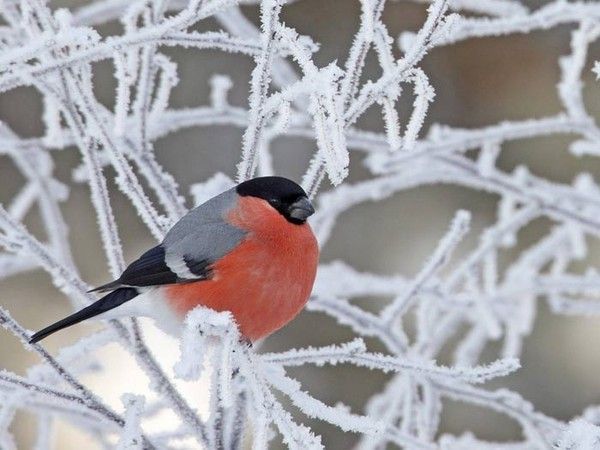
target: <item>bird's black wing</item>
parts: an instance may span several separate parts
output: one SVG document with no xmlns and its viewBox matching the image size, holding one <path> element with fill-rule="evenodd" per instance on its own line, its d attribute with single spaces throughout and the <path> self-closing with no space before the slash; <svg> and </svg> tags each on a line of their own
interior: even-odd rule
<svg viewBox="0 0 600 450">
<path fill-rule="evenodd" d="M 136 260 L 129 265 L 118 279 L 107 284 L 95 288 L 90 292 L 101 292 L 113 290 L 123 286 L 132 287 L 143 287 L 163 285 L 202 280 L 207 279 L 210 275 L 210 270 L 209 266 L 211 262 L 207 259 L 195 259 L 187 255 L 182 255 L 182 263 L 187 270 L 184 274 L 180 269 L 179 273 L 174 272 L 167 264 L 166 260 L 165 249 L 161 244 L 149 250 L 143 254 Z"/>
</svg>

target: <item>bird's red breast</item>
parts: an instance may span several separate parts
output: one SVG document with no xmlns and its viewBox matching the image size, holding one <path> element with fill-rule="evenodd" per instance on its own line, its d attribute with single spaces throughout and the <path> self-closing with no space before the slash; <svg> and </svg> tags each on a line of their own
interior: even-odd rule
<svg viewBox="0 0 600 450">
<path fill-rule="evenodd" d="M 316 274 L 319 250 L 315 236 L 307 223 L 300 225 L 290 223 L 264 200 L 249 196 L 239 198 L 236 207 L 231 210 L 227 218 L 230 223 L 249 232 L 247 237 L 235 248 L 211 266 L 212 274 L 211 279 L 192 283 L 169 286 L 165 288 L 167 299 L 178 314 L 183 315 L 195 307 L 201 305 L 219 311 L 231 311 L 243 335 L 253 341 L 269 335 L 293 319 L 304 306 L 310 294 Z"/>
</svg>

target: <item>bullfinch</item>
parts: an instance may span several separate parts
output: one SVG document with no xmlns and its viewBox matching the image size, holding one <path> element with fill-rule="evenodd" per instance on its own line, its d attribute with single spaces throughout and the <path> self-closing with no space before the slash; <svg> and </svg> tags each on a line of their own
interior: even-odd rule
<svg viewBox="0 0 600 450">
<path fill-rule="evenodd" d="M 276 331 L 295 317 L 307 302 L 315 279 L 319 253 L 317 241 L 307 220 L 315 211 L 304 190 L 294 182 L 285 178 L 272 176 L 255 178 L 244 182 L 191 210 L 170 229 L 161 244 L 148 250 L 126 268 L 118 279 L 91 290 L 108 293 L 94 303 L 32 335 L 30 342 L 36 342 L 57 331 L 93 317 L 104 319 L 138 316 L 152 317 L 165 332 L 177 335 L 181 329 L 182 320 L 188 311 L 199 305 L 218 311 L 231 311 L 243 336 L 250 341 L 258 340 Z"/>
</svg>

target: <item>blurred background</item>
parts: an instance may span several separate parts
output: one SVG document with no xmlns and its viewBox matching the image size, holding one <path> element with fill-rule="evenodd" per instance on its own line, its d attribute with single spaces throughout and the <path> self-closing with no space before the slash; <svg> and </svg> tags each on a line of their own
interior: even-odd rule
<svg viewBox="0 0 600 450">
<path fill-rule="evenodd" d="M 568 52 L 571 27 L 560 27 L 534 34 L 472 40 L 434 50 L 421 64 L 437 92 L 426 123 L 442 123 L 457 127 L 480 127 L 501 121 L 540 117 L 561 111 L 555 87 L 559 79 L 558 58 Z M 473 212 L 473 230 L 456 255 L 456 260 L 477 242 L 478 232 L 495 221 L 496 196 L 466 189 L 439 185 L 406 191 L 382 202 L 364 204 L 343 214 L 322 253 L 322 262 L 342 259 L 359 270 L 413 276 L 433 249 L 458 207 Z M 554 317 L 541 301 L 535 328 L 525 345 L 522 370 L 489 386 L 506 386 L 519 392 L 542 412 L 565 421 L 581 412 L 585 406 L 600 402 L 600 351 L 600 318 Z M 155 142 L 158 161 L 177 179 L 184 194 L 192 183 L 203 181 L 219 170 L 233 177 L 240 154 L 241 129 L 225 126 L 184 130 Z M 359 23 L 360 5 L 356 0 L 301 0 L 283 8 L 283 21 L 322 44 L 315 61 L 323 65 L 337 59 L 342 66 Z M 169 49 L 165 52 L 178 63 L 180 82 L 173 92 L 170 105 L 175 108 L 207 105 L 210 77 L 216 73 L 228 74 L 235 82 L 229 98 L 232 104 L 247 107 L 248 85 L 253 62 L 250 58 L 209 51 Z M 72 171 L 81 161 L 76 148 L 53 152 L 58 178 L 71 186 L 70 196 L 61 207 L 68 223 L 75 259 L 84 280 L 95 286 L 109 279 L 87 186 L 72 182 Z M 575 158 L 567 152 L 569 136 L 518 141 L 504 146 L 499 165 L 508 172 L 519 164 L 526 164 L 532 173 L 559 182 L 570 182 L 577 173 L 585 170 L 600 179 L 600 162 L 589 157 Z M 40 270 L 0 281 L 0 301 L 23 326 L 35 330 L 71 312 L 68 300 L 55 290 L 48 276 Z M 349 367 L 300 368 L 292 372 L 317 397 L 330 404 L 342 401 L 360 412 L 366 399 L 381 388 L 387 376 Z M 262 347 L 267 351 L 350 340 L 351 332 L 324 315 L 304 312 L 289 326 L 269 338 Z M 121 392 L 147 392 L 147 381 L 115 344 L 102 351 L 105 372 L 87 378 L 85 382 L 121 411 Z M 441 430 L 456 433 L 469 429 L 485 440 L 519 439 L 519 426 L 502 416 L 473 407 L 447 402 Z M 18 88 L 0 96 L 0 118 L 22 137 L 42 136 L 41 99 L 33 88 Z M 111 182 L 111 195 L 128 262 L 154 242 L 127 200 Z M 307 140 L 282 138 L 273 143 L 276 172 L 299 181 L 315 144 Z M 389 1 L 383 17 L 392 37 L 404 30 L 418 30 L 425 17 L 425 5 L 405 1 Z M 25 351 L 8 333 L 0 332 L 0 367 L 21 373 L 38 359 Z M 110 62 L 95 64 L 95 83 L 98 99 L 112 108 L 115 85 Z M 6 205 L 23 182 L 8 158 L 0 158 L 0 201 Z M 305 421 L 322 436 L 328 448 L 349 449 L 357 436 L 340 432 L 324 423 Z M 177 342 L 162 336 L 150 326 L 145 329 L 160 360 L 169 368 L 177 355 Z M 68 426 L 60 426 L 55 441 L 57 449 L 93 449 L 85 435 Z M 550 221 L 536 220 L 519 234 L 519 246 L 505 253 L 506 262 L 550 229 Z M 51 352 L 90 332 L 95 326 L 84 324 L 49 338 L 45 343 Z M 22 449 L 32 447 L 34 420 L 26 414 L 20 414 L 14 426 Z M 600 112 L 598 88 L 588 66 L 585 73 L 587 106 L 594 115 Z M 383 131 L 379 112 L 370 111 L 358 124 L 364 129 Z M 366 173 L 360 164 L 360 155 L 353 156 L 350 180 L 360 180 Z M 32 212 L 25 223 L 35 235 L 44 236 L 38 216 Z M 581 263 L 581 268 L 599 263 L 600 245 L 591 242 L 591 260 Z M 375 79 L 380 73 L 371 53 L 364 78 Z M 398 107 L 404 120 L 413 98 L 407 91 Z M 98 28 L 102 34 L 120 33 L 120 23 L 112 22 Z M 258 24 L 258 7 L 243 6 L 244 13 Z M 51 1 L 52 7 L 75 7 L 86 2 Z M 186 387 L 199 405 L 204 399 L 197 386 Z M 375 310 L 382 306 L 376 299 L 361 299 L 361 306 L 370 303 Z M 210 19 L 197 29 L 219 29 Z M 593 47 L 588 62 L 600 57 L 597 47 Z M 537 8 L 546 2 L 530 1 L 525 4 Z M 490 360 L 497 349 L 489 348 Z M 106 170 L 111 180 L 115 172 Z"/>
</svg>

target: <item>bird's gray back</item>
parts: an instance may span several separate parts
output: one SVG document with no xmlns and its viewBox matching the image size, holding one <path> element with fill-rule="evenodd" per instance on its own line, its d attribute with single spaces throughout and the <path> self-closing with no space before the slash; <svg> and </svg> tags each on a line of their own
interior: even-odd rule
<svg viewBox="0 0 600 450">
<path fill-rule="evenodd" d="M 167 234 L 163 242 L 167 263 L 170 267 L 179 265 L 183 258 L 189 267 L 190 261 L 198 263 L 204 261 L 209 264 L 217 260 L 236 247 L 245 236 L 246 232 L 228 223 L 225 219 L 228 212 L 236 205 L 238 196 L 234 189 L 230 189 L 191 210 L 172 227 Z"/>
</svg>

